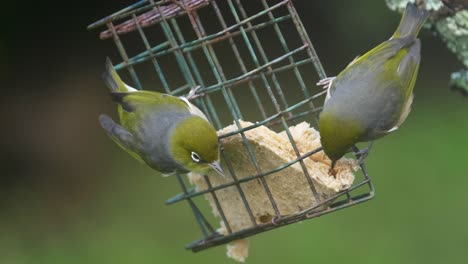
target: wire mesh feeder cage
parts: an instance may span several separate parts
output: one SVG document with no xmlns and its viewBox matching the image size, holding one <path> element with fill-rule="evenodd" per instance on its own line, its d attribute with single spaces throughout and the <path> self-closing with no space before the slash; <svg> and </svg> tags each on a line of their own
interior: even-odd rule
<svg viewBox="0 0 468 264">
<path fill-rule="evenodd" d="M 204 237 L 186 246 L 194 252 L 251 236 L 258 233 L 325 214 L 369 200 L 374 196 L 374 190 L 364 165 L 356 163 L 357 156 L 343 161 L 344 166 L 355 168 L 347 179 L 334 178 L 328 174 L 329 162 L 321 151 L 318 134 L 303 121 L 310 122 L 315 128 L 326 91 L 314 84 L 327 76 L 291 0 L 171 0 L 159 1 L 140 1 L 89 26 L 90 29 L 107 26 L 100 34 L 101 39 L 113 39 L 123 62 L 115 66 L 116 70 L 126 69 L 136 88 L 163 87 L 161 91 L 175 95 L 187 94 L 191 88 L 200 86 L 195 102 L 220 132 L 221 156 L 224 171 L 227 175 L 224 180 L 215 175 L 202 175 L 176 176 L 183 192 L 167 200 L 167 205 L 187 200 Z M 210 212 L 203 197 L 208 200 L 213 212 L 221 221 L 221 228 L 215 229 L 217 219 Z M 256 120 L 254 124 L 241 120 Z"/>
</svg>

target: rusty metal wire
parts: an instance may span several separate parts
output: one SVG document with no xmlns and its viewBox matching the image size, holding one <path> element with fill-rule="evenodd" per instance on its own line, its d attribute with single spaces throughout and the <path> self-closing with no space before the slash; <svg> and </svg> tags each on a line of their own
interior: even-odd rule
<svg viewBox="0 0 468 264">
<path fill-rule="evenodd" d="M 219 138 L 225 138 L 240 135 L 250 158 L 256 169 L 256 174 L 239 179 L 229 162 L 225 160 L 233 179 L 230 183 L 213 187 L 208 177 L 203 177 L 209 189 L 199 191 L 187 187 L 182 176 L 176 175 L 183 192 L 165 201 L 168 205 L 187 200 L 204 237 L 186 246 L 194 252 L 286 225 L 332 212 L 372 199 L 374 190 L 364 164 L 361 165 L 361 176 L 352 187 L 326 199 L 319 196 L 303 160 L 321 150 L 320 148 L 301 155 L 288 128 L 301 120 L 312 121 L 316 127 L 325 92 L 315 86 L 317 81 L 326 77 L 325 71 L 291 0 L 256 0 L 256 8 L 246 9 L 242 0 L 165 0 L 161 1 L 143 0 L 90 25 L 89 30 L 106 25 L 107 29 L 100 34 L 101 39 L 113 38 L 122 59 L 121 63 L 115 66 L 116 70 L 127 69 L 136 87 L 144 88 L 135 68 L 151 64 L 164 92 L 177 95 L 185 93 L 192 87 L 201 86 L 197 93 L 203 94 L 195 102 L 205 113 L 218 130 L 234 120 L 238 129 Z M 287 168 L 296 163 L 300 165 L 311 191 L 317 202 L 312 206 L 294 215 L 282 215 L 265 178 L 269 175 Z M 270 170 L 262 170 L 244 132 L 263 125 L 272 128 L 276 127 L 285 131 L 297 158 Z M 250 219 L 252 226 L 241 231 L 233 232 L 218 200 L 216 191 L 235 186 L 239 193 Z M 275 215 L 270 223 L 257 223 L 242 188 L 242 183 L 257 179 L 265 190 Z M 203 195 L 211 195 L 228 234 L 217 233 L 208 219 L 199 208 L 194 199 Z M 256 107 L 259 121 L 248 127 L 241 127 L 239 120 L 244 118 L 245 112 L 234 93 L 249 93 Z M 145 47 L 135 55 L 129 56 L 122 39 L 132 34 L 137 35 Z M 152 44 L 147 34 L 154 31 L 158 32 L 158 43 Z M 270 42 L 278 43 L 274 49 Z M 221 148 L 221 158 L 226 155 Z M 229 69 L 238 67 L 234 73 Z M 230 58 L 226 58 L 225 54 L 230 54 Z M 206 23 L 206 16 L 211 23 Z M 221 108 L 219 102 L 224 102 Z"/>
</svg>

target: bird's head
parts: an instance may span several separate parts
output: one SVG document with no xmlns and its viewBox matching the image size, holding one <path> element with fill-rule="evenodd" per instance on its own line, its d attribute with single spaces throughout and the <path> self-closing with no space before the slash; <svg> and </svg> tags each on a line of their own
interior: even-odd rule
<svg viewBox="0 0 468 264">
<path fill-rule="evenodd" d="M 224 176 L 224 175 L 219 162 L 219 147 L 217 133 L 211 124 L 203 118 L 196 116 L 190 116 L 178 124 L 174 129 L 170 144 L 171 148 L 171 152 L 175 161 L 185 168 L 186 170 L 203 174 L 214 171 Z"/>
<path fill-rule="evenodd" d="M 319 127 L 322 147 L 326 155 L 334 162 L 342 157 L 351 149 L 353 145 L 357 143 L 363 132 L 364 128 L 358 121 L 340 117 L 331 112 L 324 111 L 320 114 Z"/>
</svg>

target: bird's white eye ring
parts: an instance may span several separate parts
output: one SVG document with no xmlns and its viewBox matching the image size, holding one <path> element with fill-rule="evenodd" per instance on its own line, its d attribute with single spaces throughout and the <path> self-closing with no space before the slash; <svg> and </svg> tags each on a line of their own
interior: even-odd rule
<svg viewBox="0 0 468 264">
<path fill-rule="evenodd" d="M 191 157 L 194 162 L 199 163 L 201 160 L 200 156 L 196 153 L 195 152 L 191 152 Z"/>
</svg>

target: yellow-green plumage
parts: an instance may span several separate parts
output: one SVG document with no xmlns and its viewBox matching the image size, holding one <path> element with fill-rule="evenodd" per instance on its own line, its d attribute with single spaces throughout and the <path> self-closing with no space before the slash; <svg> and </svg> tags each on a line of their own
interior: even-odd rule
<svg viewBox="0 0 468 264">
<path fill-rule="evenodd" d="M 408 5 L 397 29 L 392 37 L 352 62 L 339 74 L 329 82 L 327 98 L 324 104 L 324 109 L 320 115 L 319 124 L 322 146 L 326 154 L 331 159 L 333 164 L 347 152 L 358 142 L 372 141 L 385 135 L 397 129 L 406 118 L 409 112 L 413 96 L 412 93 L 418 72 L 420 57 L 420 42 L 417 35 L 428 15 L 426 11 L 420 10 L 412 4 Z"/>
<path fill-rule="evenodd" d="M 219 151 L 216 131 L 208 121 L 203 113 L 185 98 L 149 91 L 139 91 L 126 85 L 120 78 L 114 69 L 110 61 L 108 59 L 104 80 L 111 90 L 111 98 L 118 103 L 118 109 L 120 124 L 115 123 L 111 118 L 105 115 L 100 115 L 100 121 L 102 126 L 114 141 L 136 159 L 165 174 L 170 174 L 175 172 L 184 173 L 191 171 L 202 173 L 214 170 L 222 174 L 219 164 Z"/>
</svg>

